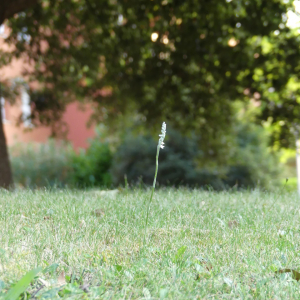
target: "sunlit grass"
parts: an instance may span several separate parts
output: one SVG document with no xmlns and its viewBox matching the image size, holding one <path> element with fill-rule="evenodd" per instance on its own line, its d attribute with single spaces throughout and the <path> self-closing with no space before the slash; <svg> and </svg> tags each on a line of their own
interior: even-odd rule
<svg viewBox="0 0 300 300">
<path fill-rule="evenodd" d="M 276 270 L 284 268 L 300 269 L 300 259 L 299 252 L 300 242 L 299 199 L 296 193 L 279 193 L 269 194 L 258 190 L 250 192 L 226 192 L 220 193 L 205 191 L 181 189 L 163 189 L 156 191 L 151 207 L 147 231 L 147 244 L 143 247 L 144 228 L 146 213 L 145 207 L 150 191 L 122 191 L 115 198 L 90 191 L 34 191 L 0 192 L 0 288 L 3 294 L 28 271 L 39 266 L 49 269 L 39 273 L 38 277 L 27 290 L 38 299 L 113 299 L 197 299 L 253 299 L 300 299 L 300 286 L 289 274 L 275 275 Z M 63 271 L 67 284 L 56 282 Z"/>
</svg>

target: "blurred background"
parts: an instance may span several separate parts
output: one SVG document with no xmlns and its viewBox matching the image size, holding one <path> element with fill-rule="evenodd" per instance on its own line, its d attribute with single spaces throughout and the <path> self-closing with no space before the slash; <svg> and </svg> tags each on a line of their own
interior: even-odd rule
<svg viewBox="0 0 300 300">
<path fill-rule="evenodd" d="M 295 146 L 300 124 L 300 50 L 299 21 L 300 1 L 276 0 L 219 0 L 107 1 L 85 0 L 62 1 L 54 0 L 28 1 L 28 5 L 12 9 L 13 1 L 4 0 L 0 7 L 4 16 L 0 21 L 0 45 L 1 123 L 6 139 L 15 186 L 32 188 L 48 186 L 79 188 L 113 188 L 126 185 L 143 187 L 152 184 L 155 168 L 155 159 L 158 136 L 163 120 L 167 123 L 166 147 L 160 152 L 157 186 L 181 186 L 211 188 L 216 190 L 260 187 L 269 190 L 284 184 L 289 177 L 285 190 L 296 190 L 296 155 Z M 7 159 L 2 155 L 0 166 Z"/>
</svg>

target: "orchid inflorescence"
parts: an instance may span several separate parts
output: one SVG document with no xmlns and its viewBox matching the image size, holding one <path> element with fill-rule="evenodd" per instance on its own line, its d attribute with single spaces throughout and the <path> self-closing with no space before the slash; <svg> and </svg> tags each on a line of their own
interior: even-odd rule
<svg viewBox="0 0 300 300">
<path fill-rule="evenodd" d="M 153 183 L 152 190 L 146 213 L 145 229 L 144 236 L 144 244 L 145 246 L 146 238 L 146 232 L 148 224 L 149 213 L 150 207 L 152 200 L 155 187 L 156 183 L 157 174 L 158 170 L 158 166 L 159 150 L 164 148 L 164 141 L 166 134 L 166 124 L 167 123 L 163 122 L 161 130 L 161 134 L 159 134 L 159 139 L 157 147 L 156 160 L 156 167 L 154 179 Z"/>
<path fill-rule="evenodd" d="M 159 138 L 160 136 L 158 145 L 162 150 L 164 147 L 164 142 L 163 142 L 166 135 L 166 124 L 164 121 L 162 125 L 161 134 L 160 133 Z"/>
</svg>

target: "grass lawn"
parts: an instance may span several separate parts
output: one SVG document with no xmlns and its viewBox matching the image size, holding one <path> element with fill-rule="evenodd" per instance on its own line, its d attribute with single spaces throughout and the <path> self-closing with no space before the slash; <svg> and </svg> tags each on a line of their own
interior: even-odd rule
<svg viewBox="0 0 300 300">
<path fill-rule="evenodd" d="M 34 279 L 21 299 L 199 299 L 300 299 L 300 282 L 295 281 L 290 272 L 276 275 L 275 271 L 286 268 L 291 268 L 300 271 L 300 200 L 295 193 L 278 193 L 271 194 L 259 191 L 247 192 L 218 193 L 205 191 L 180 189 L 156 190 L 151 207 L 145 246 L 143 242 L 146 205 L 151 192 L 140 191 L 120 192 L 115 199 L 89 191 L 36 191 L 0 192 L 0 294 L 4 295 L 25 273 L 39 266 L 44 269 Z"/>
</svg>

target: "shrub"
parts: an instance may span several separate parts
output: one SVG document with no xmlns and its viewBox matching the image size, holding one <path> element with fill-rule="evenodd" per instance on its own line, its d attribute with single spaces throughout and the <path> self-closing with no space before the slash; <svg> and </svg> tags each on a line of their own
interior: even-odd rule
<svg viewBox="0 0 300 300">
<path fill-rule="evenodd" d="M 24 144 L 18 143 L 10 148 L 10 153 L 14 182 L 23 186 L 30 187 L 52 186 L 56 185 L 63 186 L 70 183 L 71 163 L 71 158 L 73 154 L 72 148 L 68 145 L 64 143 L 58 143 L 51 139 L 47 144 L 34 144 L 36 143 Z"/>
<path fill-rule="evenodd" d="M 111 176 L 109 172 L 112 161 L 112 155 L 107 143 L 102 143 L 98 136 L 92 140 L 89 147 L 86 151 L 82 150 L 77 154 L 70 145 L 63 143 L 58 143 L 53 140 L 51 140 L 45 144 L 17 144 L 10 148 L 11 159 L 14 181 L 18 185 L 34 188 L 36 187 L 51 186 L 55 185 L 61 187 L 67 186 L 74 187 L 109 186 L 111 185 Z"/>
<path fill-rule="evenodd" d="M 171 129 L 168 129 L 166 143 L 164 151 L 161 151 L 159 159 L 159 165 L 157 185 L 168 185 L 177 186 L 181 185 L 200 186 L 211 185 L 214 189 L 219 189 L 223 187 L 223 183 L 217 175 L 204 169 L 200 170 L 197 169 L 195 159 L 200 156 L 201 158 L 201 152 L 198 148 L 196 135 L 188 138 Z M 151 136 L 142 136 L 136 137 L 129 135 L 123 142 L 117 150 L 114 156 L 113 165 L 111 172 L 116 185 L 124 183 L 124 175 L 126 174 L 128 181 L 132 183 L 142 180 L 146 184 L 152 184 L 153 179 L 153 175 L 155 171 L 155 156 L 157 143 Z"/>
<path fill-rule="evenodd" d="M 233 157 L 228 168 L 226 176 L 223 181 L 227 185 L 232 186 L 236 184 L 243 187 L 252 187 L 257 185 L 264 188 L 270 189 L 276 184 L 281 170 L 278 156 L 271 152 L 268 146 L 268 137 L 262 128 L 256 125 L 250 123 L 240 124 L 235 128 L 237 145 L 233 150 Z"/>
<path fill-rule="evenodd" d="M 109 172 L 112 162 L 112 155 L 108 143 L 102 143 L 97 137 L 91 141 L 89 148 L 88 147 L 87 151 L 81 150 L 79 154 L 74 154 L 72 160 L 72 177 L 71 181 L 74 186 L 82 188 L 82 187 L 101 186 L 105 186 L 107 187 L 111 185 L 111 176 Z"/>
<path fill-rule="evenodd" d="M 205 165 L 212 165 L 206 162 L 198 146 L 199 142 L 196 136 L 185 137 L 173 130 L 168 129 L 165 151 L 161 151 L 159 159 L 158 184 L 163 185 L 170 185 L 174 186 L 185 185 L 196 187 L 210 186 L 218 190 L 233 186 L 237 184 L 240 187 L 254 187 L 259 183 L 260 187 L 269 188 L 271 187 L 270 181 L 277 178 L 279 172 L 275 157 L 268 151 L 267 139 L 256 126 L 240 125 L 236 129 L 236 147 L 232 147 L 232 158 L 226 166 L 219 166 L 213 170 L 210 168 L 205 168 Z M 124 183 L 125 174 L 129 183 L 135 183 L 139 181 L 149 185 L 152 184 L 155 167 L 155 157 L 157 141 L 153 140 L 151 136 L 138 136 L 128 135 L 124 140 L 115 153 L 111 171 L 114 184 L 119 185 Z M 202 168 L 197 167 L 197 161 L 201 161 Z"/>
</svg>

